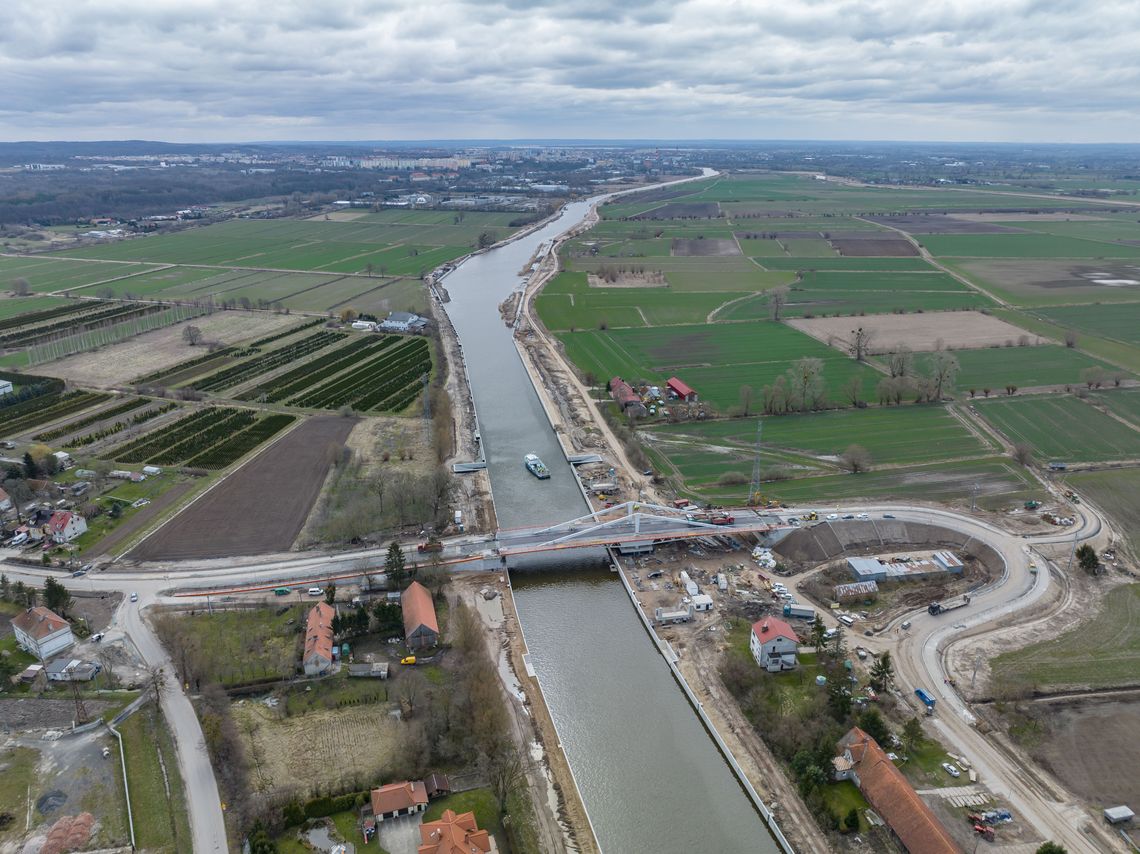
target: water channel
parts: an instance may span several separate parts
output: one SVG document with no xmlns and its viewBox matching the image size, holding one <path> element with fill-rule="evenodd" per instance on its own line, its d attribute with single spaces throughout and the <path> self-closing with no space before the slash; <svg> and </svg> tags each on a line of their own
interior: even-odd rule
<svg viewBox="0 0 1140 854">
<path fill-rule="evenodd" d="M 619 581 L 610 572 L 573 564 L 565 556 L 549 559 L 544 570 L 512 574 L 517 608 L 536 672 L 600 844 L 604 852 L 775 852 L 778 848 L 643 629 Z M 511 331 L 500 317 L 497 305 L 521 284 L 520 272 L 538 247 L 579 223 L 589 211 L 589 200 L 567 204 L 560 217 L 522 239 L 470 259 L 443 280 L 451 300 L 446 309 L 463 344 L 501 528 L 567 520 L 589 511 L 515 348 Z M 523 454 L 536 452 L 551 469 L 551 479 L 539 482 L 524 470 Z"/>
</svg>

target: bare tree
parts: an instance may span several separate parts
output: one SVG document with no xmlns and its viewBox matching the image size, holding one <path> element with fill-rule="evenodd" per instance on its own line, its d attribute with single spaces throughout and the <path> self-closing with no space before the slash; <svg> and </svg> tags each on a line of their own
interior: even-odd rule
<svg viewBox="0 0 1140 854">
<path fill-rule="evenodd" d="M 945 393 L 952 392 L 954 383 L 960 367 L 957 357 L 951 353 L 939 350 L 931 355 L 929 361 L 929 373 L 931 398 L 935 400 L 941 400 Z"/>
<path fill-rule="evenodd" d="M 147 689 L 153 694 L 153 698 L 158 702 L 166 682 L 166 675 L 163 668 L 157 666 L 148 669 L 146 679 Z"/>
<path fill-rule="evenodd" d="M 785 285 L 776 287 L 768 291 L 768 301 L 770 316 L 773 321 L 780 321 L 782 310 L 786 306 L 791 288 Z"/>
<path fill-rule="evenodd" d="M 488 755 L 483 758 L 482 764 L 491 789 L 501 810 L 505 809 L 506 802 L 511 793 L 521 784 L 524 778 L 525 768 L 523 757 L 515 745 L 506 741 L 500 741 L 496 748 Z"/>
<path fill-rule="evenodd" d="M 17 296 L 27 296 L 30 292 L 30 282 L 25 278 L 19 277 L 13 280 L 12 289 L 13 294 Z"/>
<path fill-rule="evenodd" d="M 192 325 L 188 325 L 183 329 L 182 336 L 184 341 L 190 346 L 196 346 L 203 340 L 203 333 L 199 327 Z"/>
<path fill-rule="evenodd" d="M 1033 461 L 1034 452 L 1032 447 L 1025 443 L 1018 443 L 1013 446 L 1012 453 L 1012 457 L 1017 463 L 1027 467 L 1031 465 Z"/>
<path fill-rule="evenodd" d="M 1081 371 L 1081 380 L 1085 383 L 1088 388 L 1099 388 L 1105 383 L 1106 376 L 1104 369 L 1098 366 L 1092 366 Z"/>
<path fill-rule="evenodd" d="M 856 444 L 851 444 L 840 457 L 840 461 L 844 468 L 854 474 L 866 471 L 870 468 L 871 462 L 871 454 L 867 449 L 860 445 Z"/>
<path fill-rule="evenodd" d="M 425 677 L 417 669 L 401 670 L 399 678 L 399 686 L 398 695 L 403 715 L 406 719 L 414 717 L 419 699 L 425 692 L 427 685 Z"/>
<path fill-rule="evenodd" d="M 1067 348 L 1075 348 L 1077 344 L 1078 340 L 1076 332 L 1072 330 L 1067 330 L 1064 337 L 1064 343 Z"/>
<path fill-rule="evenodd" d="M 843 389 L 845 397 L 853 407 L 860 407 L 863 388 L 863 381 L 861 377 L 857 375 L 852 375 L 845 384 Z"/>
<path fill-rule="evenodd" d="M 856 329 L 851 331 L 851 339 L 849 345 L 849 351 L 856 360 L 862 362 L 868 354 L 869 348 L 874 336 L 873 330 L 865 329 L 861 326 Z"/>
<path fill-rule="evenodd" d="M 906 377 L 913 374 L 913 355 L 909 347 L 905 345 L 899 345 L 894 352 L 890 353 L 888 359 L 888 369 L 890 377 Z"/>
<path fill-rule="evenodd" d="M 804 357 L 795 361 L 792 366 L 787 372 L 788 382 L 792 397 L 801 411 L 805 411 L 816 406 L 819 402 L 823 392 L 823 378 L 822 374 L 824 366 L 822 359 L 813 357 Z"/>
<path fill-rule="evenodd" d="M 753 388 L 749 385 L 741 385 L 739 392 L 740 403 L 742 408 L 742 413 L 745 418 L 750 415 L 752 406 L 754 402 L 755 396 Z"/>
</svg>

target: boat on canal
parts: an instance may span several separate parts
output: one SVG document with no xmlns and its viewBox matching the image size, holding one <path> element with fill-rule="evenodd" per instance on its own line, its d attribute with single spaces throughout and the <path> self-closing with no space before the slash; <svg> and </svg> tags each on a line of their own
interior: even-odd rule
<svg viewBox="0 0 1140 854">
<path fill-rule="evenodd" d="M 538 479 L 549 479 L 550 473 L 548 469 L 538 456 L 532 453 L 527 453 L 524 458 L 524 464 L 528 471 Z"/>
</svg>

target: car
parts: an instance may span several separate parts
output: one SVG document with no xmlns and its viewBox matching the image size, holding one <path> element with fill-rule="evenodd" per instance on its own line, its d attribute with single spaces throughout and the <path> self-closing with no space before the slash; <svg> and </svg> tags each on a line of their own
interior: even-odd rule
<svg viewBox="0 0 1140 854">
<path fill-rule="evenodd" d="M 400 665 L 416 665 L 416 655 L 409 655 L 400 659 Z"/>
<path fill-rule="evenodd" d="M 839 519 L 839 515 L 836 513 L 831 513 L 826 516 L 827 521 L 828 520 L 835 520 Z"/>
<path fill-rule="evenodd" d="M 274 589 L 274 595 L 279 596 L 286 596 L 291 592 L 289 588 L 285 587 L 279 587 Z"/>
<path fill-rule="evenodd" d="M 897 518 L 893 515 L 884 513 L 882 517 L 884 519 L 893 519 Z"/>
<path fill-rule="evenodd" d="M 861 513 L 857 514 L 857 518 L 863 520 L 869 519 L 869 514 L 865 513 Z"/>
<path fill-rule="evenodd" d="M 310 597 L 319 597 L 324 595 L 324 590 L 320 587 L 310 587 L 307 592 Z"/>
<path fill-rule="evenodd" d="M 102 631 L 91 635 L 91 641 L 97 643 L 103 639 L 105 635 Z"/>
<path fill-rule="evenodd" d="M 75 571 L 70 576 L 74 578 L 81 577 L 87 574 L 87 569 L 82 568 Z"/>
<path fill-rule="evenodd" d="M 944 762 L 941 767 L 953 778 L 958 778 L 961 774 L 960 770 L 954 765 L 948 762 Z"/>
<path fill-rule="evenodd" d="M 148 505 L 152 502 L 147 498 L 140 498 L 132 503 L 132 507 L 137 508 Z"/>
<path fill-rule="evenodd" d="M 852 520 L 856 518 L 853 514 L 845 514 L 842 518 L 845 520 Z"/>
<path fill-rule="evenodd" d="M 911 620 L 906 620 L 901 623 L 901 628 L 904 630 L 909 630 L 911 627 Z"/>
<path fill-rule="evenodd" d="M 137 592 L 132 592 L 130 595 L 130 601 L 133 602 L 137 602 L 139 597 L 138 596 Z"/>
</svg>

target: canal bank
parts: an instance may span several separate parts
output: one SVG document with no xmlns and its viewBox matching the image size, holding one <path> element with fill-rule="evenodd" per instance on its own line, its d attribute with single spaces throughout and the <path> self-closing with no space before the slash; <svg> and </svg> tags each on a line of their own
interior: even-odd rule
<svg viewBox="0 0 1140 854">
<path fill-rule="evenodd" d="M 531 664 L 602 850 L 610 851 L 778 851 L 776 843 L 677 685 L 668 667 L 629 612 L 630 605 L 619 582 L 610 572 L 573 569 L 561 555 L 542 564 L 543 569 L 513 574 L 514 595 L 520 628 L 524 630 Z M 447 276 L 447 310 L 463 343 L 500 525 L 508 527 L 558 522 L 587 512 L 585 501 L 497 306 L 522 284 L 519 274 L 538 246 L 579 223 L 590 212 L 592 201 L 571 203 L 546 227 L 497 250 L 473 257 Z M 535 452 L 551 466 L 551 480 L 537 481 L 522 467 L 522 455 Z"/>
</svg>

